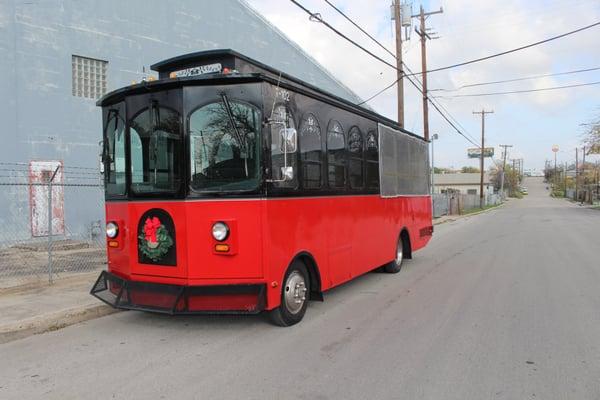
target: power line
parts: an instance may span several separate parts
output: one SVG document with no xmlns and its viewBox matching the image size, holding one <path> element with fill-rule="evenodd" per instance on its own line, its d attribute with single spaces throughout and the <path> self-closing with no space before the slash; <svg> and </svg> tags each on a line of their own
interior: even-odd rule
<svg viewBox="0 0 600 400">
<path fill-rule="evenodd" d="M 365 30 L 357 24 L 349 17 L 347 15 L 328 0 L 324 0 L 327 4 L 340 14 L 347 20 L 364 34 L 377 44 L 384 50 L 396 59 L 396 55 L 387 48 Z"/>
<path fill-rule="evenodd" d="M 300 8 L 309 15 L 312 21 L 320 22 L 339 36 L 378 60 L 391 67 L 397 70 L 396 66 L 393 65 L 382 59 L 352 40 L 325 21 L 319 13 L 313 13 L 295 0 L 289 0 L 295 5 Z M 440 115 L 455 129 L 457 133 L 464 137 L 468 141 L 477 146 L 479 145 L 464 134 L 440 109 L 432 100 L 428 95 L 428 100 Z M 357 104 L 357 105 L 361 105 L 375 97 L 391 87 L 398 82 L 398 79 L 374 96 L 367 100 Z M 405 73 L 404 75 L 414 87 L 422 93 L 422 89 L 407 75 Z M 370 34 L 371 39 L 377 41 Z M 403 64 L 410 72 L 410 69 L 403 63 Z M 411 72 L 411 76 L 418 75 Z M 356 27 L 358 25 L 353 22 Z M 364 31 L 362 27 L 360 31 Z M 378 41 L 379 46 L 382 46 Z M 349 17 L 345 16 L 348 20 Z"/>
<path fill-rule="evenodd" d="M 452 123 L 444 114 L 440 109 L 441 107 L 451 119 L 465 131 L 466 130 L 457 119 L 452 116 L 448 110 L 438 103 L 434 105 L 433 100 L 428 95 L 428 100 L 434 107 L 439 114 L 462 136 L 471 143 L 477 146 L 477 144 L 470 134 L 465 134 Z M 367 36 L 380 47 L 395 58 L 397 57 L 388 49 L 376 39 L 344 13 L 336 7 L 328 0 L 323 0 L 340 14 L 354 26 Z M 395 85 L 396 85 L 399 80 L 399 78 L 367 99 L 356 105 L 361 105 L 369 101 L 378 96 Z M 409 77 L 407 75 L 407 79 L 421 94 L 423 90 L 419 86 L 421 84 L 415 76 L 415 80 L 420 84 L 418 85 Z M 412 75 L 413 73 L 409 66 L 404 62 L 401 63 Z"/>
<path fill-rule="evenodd" d="M 295 0 L 290 0 L 292 3 L 301 9 L 309 15 L 311 21 L 317 22 L 321 23 L 341 37 L 352 44 L 376 59 L 381 62 L 387 65 L 396 70 L 397 70 L 397 67 L 378 56 L 371 52 L 348 37 L 326 22 L 319 13 L 314 13 L 309 10 Z"/>
<path fill-rule="evenodd" d="M 468 141 L 474 145 L 478 147 L 479 147 L 479 144 L 475 142 L 466 136 L 461 130 L 457 128 L 455 124 L 450 121 L 446 115 L 442 113 L 436 104 L 432 102 L 430 98 L 428 96 L 428 99 L 431 104 L 446 121 L 454 128 L 456 132 L 462 136 Z"/>
<path fill-rule="evenodd" d="M 573 74 L 593 71 L 600 70 L 600 67 L 592 67 L 594 68 L 589 68 L 569 71 L 556 73 L 544 74 L 525 77 L 494 81 L 484 82 L 472 84 L 463 85 L 456 88 L 449 89 L 441 88 L 428 90 L 431 91 L 443 91 L 447 92 L 458 91 L 462 89 L 473 87 L 513 82 L 529 80 L 555 76 L 561 76 Z"/>
<path fill-rule="evenodd" d="M 495 92 L 487 93 L 465 94 L 459 95 L 439 96 L 435 96 L 436 98 L 443 99 L 465 97 L 478 97 L 499 95 L 512 94 L 518 94 L 536 92 L 555 90 L 588 86 L 596 85 L 600 84 L 600 80 L 599 81 L 586 83 L 561 86 L 542 88 L 537 89 L 519 90 L 511 91 Z"/>
<path fill-rule="evenodd" d="M 395 85 L 396 85 L 399 80 L 400 79 L 397 79 L 394 81 L 389 85 L 379 91 L 367 99 L 355 105 L 361 105 L 368 102 L 381 94 L 389 89 Z"/>
<path fill-rule="evenodd" d="M 475 139 L 472 136 L 456 118 L 440 103 L 430 96 L 426 96 L 428 100 L 440 115 L 462 136 L 468 141 L 474 145 L 478 146 Z M 445 112 L 464 132 L 463 132 L 447 119 L 445 114 L 440 110 L 441 107 Z M 422 93 L 422 88 L 420 88 L 414 83 L 410 77 L 407 77 L 407 80 L 418 90 Z M 404 67 L 411 73 L 413 73 L 409 66 L 403 63 Z M 413 78 L 420 84 L 417 77 Z"/>
<path fill-rule="evenodd" d="M 443 67 L 415 73 L 404 74 L 405 77 L 420 75 L 427 73 L 436 72 L 470 64 L 512 53 L 529 48 L 555 40 L 583 31 L 594 27 L 600 25 L 600 21 L 553 37 L 509 50 L 479 58 Z M 311 21 L 320 22 L 340 36 L 376 59 L 398 71 L 397 67 L 376 55 L 343 34 L 325 21 L 319 13 L 314 13 L 299 3 L 295 0 L 289 0 L 295 5 L 307 13 L 310 17 Z M 346 15 L 334 7 L 339 12 L 347 19 L 350 20 Z M 372 39 L 375 40 L 371 35 L 367 35 Z M 329 1 L 325 0 L 329 4 L 333 7 Z M 355 26 L 357 25 L 353 22 L 352 22 Z M 379 43 L 380 46 L 385 47 Z M 363 32 L 365 31 L 361 28 Z"/>
<path fill-rule="evenodd" d="M 594 27 L 600 25 L 600 21 L 589 25 L 552 37 L 536 42 L 509 50 L 479 58 L 463 62 L 450 65 L 445 67 L 437 68 L 425 71 L 425 73 L 430 73 L 454 68 L 470 64 L 487 60 L 493 58 L 505 55 L 529 48 L 552 41 L 589 29 Z M 419 75 L 424 73 L 424 72 L 412 74 L 413 75 Z"/>
</svg>

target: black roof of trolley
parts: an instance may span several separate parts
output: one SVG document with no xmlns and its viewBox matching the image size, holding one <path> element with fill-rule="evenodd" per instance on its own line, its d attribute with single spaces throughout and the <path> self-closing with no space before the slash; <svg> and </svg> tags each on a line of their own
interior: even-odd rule
<svg viewBox="0 0 600 400">
<path fill-rule="evenodd" d="M 400 128 L 396 122 L 377 113 L 331 93 L 251 58 L 230 49 L 217 49 L 191 53 L 171 58 L 151 65 L 151 69 L 159 73 L 159 80 L 144 82 L 116 90 L 107 94 L 97 101 L 97 105 L 104 106 L 112 103 L 127 95 L 141 93 L 150 90 L 160 90 L 188 85 L 205 84 L 210 80 L 214 84 L 224 83 L 233 79 L 240 82 L 248 82 L 264 80 L 275 83 L 279 83 L 283 86 L 291 86 L 294 90 L 323 99 L 370 118 L 420 139 L 424 138 Z"/>
</svg>

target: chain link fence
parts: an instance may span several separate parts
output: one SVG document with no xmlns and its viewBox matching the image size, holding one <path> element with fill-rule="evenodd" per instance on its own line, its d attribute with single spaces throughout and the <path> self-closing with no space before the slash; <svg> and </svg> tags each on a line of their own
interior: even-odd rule
<svg viewBox="0 0 600 400">
<path fill-rule="evenodd" d="M 458 215 L 463 213 L 480 207 L 480 198 L 478 194 L 462 194 L 454 192 L 449 193 L 433 194 L 432 197 L 432 203 L 433 217 L 438 218 L 447 215 Z M 499 194 L 489 194 L 484 197 L 485 206 L 491 206 L 501 204 L 503 200 L 502 196 Z"/>
<path fill-rule="evenodd" d="M 63 165 L 61 161 L 34 161 L 27 163 L 0 163 L 0 289 L 36 282 L 52 282 L 59 279 L 106 268 L 106 253 L 104 229 L 104 191 L 100 173 L 96 169 Z"/>
</svg>

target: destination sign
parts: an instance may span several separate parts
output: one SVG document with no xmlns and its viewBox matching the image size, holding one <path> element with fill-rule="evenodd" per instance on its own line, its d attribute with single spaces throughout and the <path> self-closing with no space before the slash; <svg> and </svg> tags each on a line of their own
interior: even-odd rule
<svg viewBox="0 0 600 400">
<path fill-rule="evenodd" d="M 222 65 L 219 63 L 215 63 L 213 64 L 205 65 L 194 67 L 172 72 L 170 75 L 171 78 L 176 78 L 189 77 L 201 75 L 211 73 L 220 73 L 222 70 Z"/>
</svg>

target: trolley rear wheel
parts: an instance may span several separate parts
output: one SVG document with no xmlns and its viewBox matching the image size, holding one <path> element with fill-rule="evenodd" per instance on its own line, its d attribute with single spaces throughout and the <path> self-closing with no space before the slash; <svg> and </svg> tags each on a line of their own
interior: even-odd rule
<svg viewBox="0 0 600 400">
<path fill-rule="evenodd" d="M 406 244 L 403 238 L 402 234 L 398 239 L 395 258 L 393 261 L 384 266 L 384 271 L 388 273 L 397 273 L 401 270 L 406 248 Z"/>
</svg>

